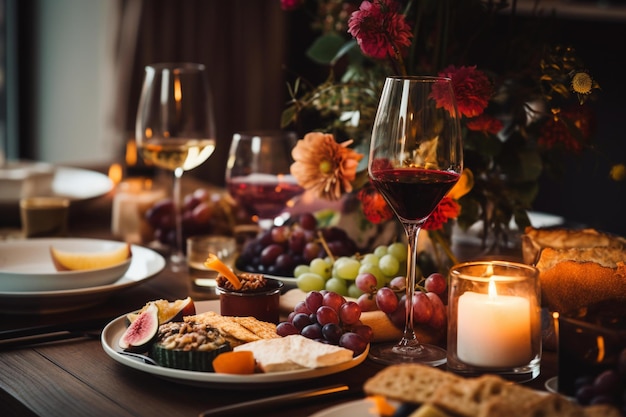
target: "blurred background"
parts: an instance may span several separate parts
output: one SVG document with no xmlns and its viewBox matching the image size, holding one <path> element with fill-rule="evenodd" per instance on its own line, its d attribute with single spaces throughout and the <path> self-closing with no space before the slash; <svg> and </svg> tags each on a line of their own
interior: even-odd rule
<svg viewBox="0 0 626 417">
<path fill-rule="evenodd" d="M 99 169 L 123 160 L 127 141 L 133 139 L 135 115 L 144 67 L 148 63 L 171 61 L 192 61 L 207 64 L 214 95 L 218 140 L 215 153 L 206 163 L 188 174 L 215 185 L 223 185 L 226 157 L 233 133 L 244 130 L 278 128 L 282 111 L 288 98 L 286 83 L 301 74 L 317 83 L 327 75 L 327 69 L 314 66 L 304 55 L 314 36 L 307 24 L 306 15 L 282 12 L 279 0 L 0 0 L 0 153 L 9 160 L 24 159 Z M 622 124 L 626 117 L 626 82 L 622 79 L 626 50 L 626 2 L 608 1 L 544 1 L 539 3 L 545 14 L 557 13 L 558 26 L 555 30 L 562 42 L 573 44 L 602 88 L 600 99 L 594 105 L 597 112 L 597 143 L 611 163 L 626 159 L 626 140 Z M 626 236 L 625 183 L 610 182 L 595 156 L 587 159 L 568 161 L 567 182 L 545 179 L 534 209 L 564 216 L 568 220 Z M 518 8 L 526 14 L 535 6 L 535 2 L 518 0 Z M 508 30 L 508 16 L 502 15 L 501 30 Z"/>
</svg>

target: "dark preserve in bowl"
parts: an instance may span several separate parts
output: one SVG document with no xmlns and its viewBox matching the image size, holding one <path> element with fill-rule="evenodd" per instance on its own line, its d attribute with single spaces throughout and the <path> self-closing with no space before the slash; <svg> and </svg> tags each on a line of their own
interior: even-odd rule
<svg viewBox="0 0 626 417">
<path fill-rule="evenodd" d="M 581 396 L 581 386 L 586 385 L 593 385 L 596 378 L 606 371 L 613 370 L 621 374 L 626 347 L 626 300 L 607 300 L 576 311 L 559 315 L 559 349 L 558 391 L 564 394 L 585 401 Z M 622 386 L 615 387 L 621 395 L 626 380 L 621 382 Z M 621 381 L 615 381 L 619 385 Z"/>
<path fill-rule="evenodd" d="M 261 274 L 242 273 L 237 275 L 242 283 L 242 287 L 236 290 L 226 278 L 220 275 L 217 279 L 217 291 L 219 295 L 220 303 L 220 314 L 227 316 L 238 316 L 242 317 L 251 316 L 263 321 L 274 323 L 279 323 L 279 306 L 280 294 L 283 286 L 283 282 L 279 280 L 265 277 Z"/>
</svg>

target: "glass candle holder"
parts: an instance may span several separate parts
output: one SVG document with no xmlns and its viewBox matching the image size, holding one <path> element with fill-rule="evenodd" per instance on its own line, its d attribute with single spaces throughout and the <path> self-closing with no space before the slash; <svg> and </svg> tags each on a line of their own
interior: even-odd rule
<svg viewBox="0 0 626 417">
<path fill-rule="evenodd" d="M 541 344 L 540 289 L 537 269 L 528 265 L 504 261 L 476 261 L 455 265 L 450 271 L 448 343 L 447 348 L 447 368 L 456 373 L 474 376 L 486 373 L 496 374 L 506 379 L 519 382 L 531 380 L 538 376 L 540 371 Z"/>
</svg>

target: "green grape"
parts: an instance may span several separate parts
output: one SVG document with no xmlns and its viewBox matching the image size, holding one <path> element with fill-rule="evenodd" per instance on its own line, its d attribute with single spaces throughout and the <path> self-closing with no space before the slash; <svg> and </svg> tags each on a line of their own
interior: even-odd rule
<svg viewBox="0 0 626 417">
<path fill-rule="evenodd" d="M 356 298 L 357 298 L 364 293 L 363 292 L 358 288 L 354 282 L 352 282 L 348 287 L 347 294 L 349 297 Z"/>
<path fill-rule="evenodd" d="M 388 247 L 384 245 L 381 245 L 375 248 L 373 253 L 380 258 L 385 255 L 386 255 L 388 251 Z"/>
<path fill-rule="evenodd" d="M 355 280 L 357 275 L 358 275 L 361 264 L 358 260 L 351 258 L 346 258 L 341 263 L 340 261 L 335 269 L 335 275 L 336 277 L 348 280 Z"/>
<path fill-rule="evenodd" d="M 378 265 L 379 261 L 379 257 L 372 253 L 368 253 L 363 256 L 361 260 L 361 264 L 365 264 Z"/>
<path fill-rule="evenodd" d="M 401 263 L 406 261 L 407 259 L 407 249 L 408 251 L 407 245 L 401 242 L 394 242 L 388 246 L 388 253 L 392 255 Z"/>
<path fill-rule="evenodd" d="M 348 296 L 348 287 L 346 281 L 342 279 L 335 277 L 331 277 L 325 284 L 325 289 L 336 293 L 343 296 Z"/>
<path fill-rule="evenodd" d="M 360 268 L 358 273 L 370 273 L 376 277 L 377 283 L 377 288 L 380 288 L 384 286 L 387 280 L 387 278 L 380 269 L 378 265 L 362 264 Z"/>
<path fill-rule="evenodd" d="M 400 269 L 400 263 L 397 258 L 389 253 L 380 258 L 379 265 L 380 270 L 388 277 L 393 277 L 397 275 Z"/>
<path fill-rule="evenodd" d="M 299 289 L 304 292 L 315 291 L 319 291 L 325 288 L 325 282 L 324 278 L 314 273 L 309 272 L 303 274 L 296 278 L 296 283 Z"/>
<path fill-rule="evenodd" d="M 296 278 L 305 273 L 311 272 L 309 265 L 299 265 L 295 267 L 294 272 L 294 277 Z"/>
<path fill-rule="evenodd" d="M 310 271 L 320 276 L 325 280 L 331 277 L 332 268 L 330 263 L 320 258 L 316 258 L 311 261 L 309 265 Z"/>
</svg>

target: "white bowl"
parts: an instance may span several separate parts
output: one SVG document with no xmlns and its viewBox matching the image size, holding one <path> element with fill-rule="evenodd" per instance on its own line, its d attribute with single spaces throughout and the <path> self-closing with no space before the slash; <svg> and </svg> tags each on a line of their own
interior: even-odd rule
<svg viewBox="0 0 626 417">
<path fill-rule="evenodd" d="M 69 271 L 56 271 L 50 253 L 51 246 L 64 251 L 87 252 L 106 252 L 127 244 L 123 242 L 94 239 L 64 238 L 40 238 L 0 242 L 0 292 L 56 291 L 91 287 L 111 284 L 124 275 L 130 266 L 132 257 L 121 263 L 110 267 L 91 270 Z"/>
</svg>

